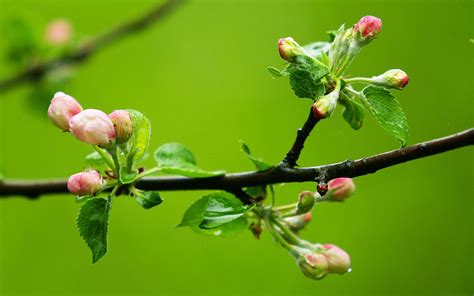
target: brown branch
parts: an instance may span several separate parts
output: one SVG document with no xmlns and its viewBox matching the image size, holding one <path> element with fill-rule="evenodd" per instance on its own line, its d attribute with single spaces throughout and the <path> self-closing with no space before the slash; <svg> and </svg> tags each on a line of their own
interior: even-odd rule
<svg viewBox="0 0 474 296">
<path fill-rule="evenodd" d="M 305 122 L 302 128 L 297 130 L 297 135 L 292 146 L 280 164 L 281 167 L 288 167 L 292 168 L 296 166 L 301 152 L 304 147 L 304 143 L 317 123 L 319 122 L 320 118 L 316 117 L 311 107 L 308 117 Z"/>
<path fill-rule="evenodd" d="M 4 92 L 20 84 L 30 80 L 38 80 L 51 70 L 64 66 L 79 63 L 84 61 L 98 51 L 134 33 L 142 30 L 148 27 L 152 24 L 161 19 L 182 2 L 184 0 L 168 0 L 164 3 L 156 6 L 140 17 L 118 26 L 96 37 L 90 41 L 78 47 L 71 52 L 44 62 L 32 65 L 5 79 L 0 81 L 0 92 Z"/>
<path fill-rule="evenodd" d="M 370 174 L 382 169 L 416 159 L 445 152 L 451 150 L 466 146 L 474 145 L 474 127 L 462 132 L 442 138 L 420 143 L 407 147 L 356 160 L 349 160 L 338 163 L 314 167 L 298 168 L 299 169 L 278 166 L 270 170 L 259 172 L 248 172 L 229 174 L 222 176 L 207 178 L 163 177 L 151 177 L 140 180 L 136 185 L 139 189 L 164 191 L 195 190 L 220 190 L 233 191 L 244 187 L 282 183 L 303 182 L 340 177 L 355 177 Z M 3 180 L 0 184 L 0 197 L 19 196 L 36 197 L 43 194 L 67 193 L 66 180 L 41 181 Z"/>
</svg>

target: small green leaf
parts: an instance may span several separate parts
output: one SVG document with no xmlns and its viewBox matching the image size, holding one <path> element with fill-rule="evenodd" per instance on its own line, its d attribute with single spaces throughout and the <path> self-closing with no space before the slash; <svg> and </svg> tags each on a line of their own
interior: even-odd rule
<svg viewBox="0 0 474 296">
<path fill-rule="evenodd" d="M 196 165 L 196 161 L 191 151 L 186 147 L 178 143 L 168 143 L 159 147 L 155 152 L 154 156 L 161 171 L 168 174 L 175 174 L 190 177 L 212 177 L 225 174 L 225 171 L 206 171 L 201 169 Z"/>
<path fill-rule="evenodd" d="M 139 111 L 128 109 L 132 122 L 133 126 L 133 131 L 132 135 L 129 140 L 129 143 L 131 143 L 130 152 L 133 158 L 134 162 L 140 162 L 146 159 L 148 150 L 151 133 L 151 125 L 148 119 L 141 113 Z"/>
<path fill-rule="evenodd" d="M 390 93 L 389 91 L 383 88 L 371 86 L 367 86 L 363 91 L 364 97 L 369 109 L 381 126 L 390 134 L 400 140 L 402 147 L 406 146 L 408 135 L 408 125 L 406 116 L 403 111 L 398 102 Z"/>
<path fill-rule="evenodd" d="M 365 119 L 364 110 L 362 106 L 357 102 L 353 100 L 349 99 L 343 99 L 343 97 L 341 97 L 339 101 L 345 108 L 344 109 L 343 113 L 343 117 L 348 124 L 355 130 L 357 130 L 361 128 Z"/>
<path fill-rule="evenodd" d="M 179 226 L 188 226 L 196 232 L 207 235 L 224 236 L 233 236 L 247 228 L 247 222 L 244 214 L 250 210 L 252 206 L 243 205 L 242 202 L 229 193 L 223 192 L 216 192 L 203 197 L 194 203 L 187 209 Z"/>
<path fill-rule="evenodd" d="M 290 64 L 287 70 L 290 74 L 290 84 L 296 96 L 303 98 L 315 99 L 321 96 L 325 93 L 325 88 L 324 84 L 320 82 L 321 78 L 322 78 L 329 73 L 327 66 L 314 58 L 307 56 L 299 56 L 296 61 L 296 63 Z"/>
<path fill-rule="evenodd" d="M 154 191 L 148 191 L 144 192 L 137 192 L 140 194 L 135 195 L 135 198 L 138 203 L 145 209 L 149 209 L 158 205 L 162 203 L 164 201 L 163 200 L 158 192 Z"/>
<path fill-rule="evenodd" d="M 85 159 L 86 164 L 90 165 L 92 167 L 96 170 L 100 171 L 104 171 L 109 168 L 108 167 L 107 164 L 103 159 L 98 152 L 93 152 L 89 154 L 88 154 Z"/>
<path fill-rule="evenodd" d="M 85 201 L 80 210 L 76 220 L 78 229 L 82 238 L 83 238 L 91 250 L 92 252 L 92 262 L 95 263 L 107 253 L 107 230 L 109 214 L 111 206 L 111 198 L 107 199 L 99 198 L 93 198 Z"/>
<path fill-rule="evenodd" d="M 269 73 L 272 77 L 273 78 L 279 78 L 283 76 L 282 72 L 278 69 L 274 67 L 267 67 L 267 69 Z"/>
<path fill-rule="evenodd" d="M 274 165 L 269 164 L 265 162 L 260 158 L 258 158 L 252 155 L 249 147 L 242 141 L 240 141 L 241 143 L 241 151 L 245 154 L 248 159 L 252 161 L 258 171 L 264 171 L 270 169 L 274 167 Z"/>
<path fill-rule="evenodd" d="M 135 171 L 129 172 L 126 166 L 121 166 L 120 168 L 119 175 L 120 183 L 123 184 L 129 184 L 135 181 L 135 177 L 136 178 L 138 174 L 139 173 Z"/>
</svg>

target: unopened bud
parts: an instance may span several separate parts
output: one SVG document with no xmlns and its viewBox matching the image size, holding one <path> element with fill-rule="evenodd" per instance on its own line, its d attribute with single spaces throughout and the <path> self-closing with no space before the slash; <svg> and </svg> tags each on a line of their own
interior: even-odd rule
<svg viewBox="0 0 474 296">
<path fill-rule="evenodd" d="M 313 192 L 309 191 L 304 191 L 300 193 L 297 205 L 297 209 L 296 214 L 304 214 L 310 212 L 313 207 L 315 203 L 315 195 Z"/>
<path fill-rule="evenodd" d="M 98 145 L 105 148 L 114 143 L 115 137 L 115 131 L 113 123 L 105 113 L 99 110 L 91 109 L 87 109 L 72 117 L 69 121 L 70 131 L 77 139 L 83 142 L 94 145 Z"/>
<path fill-rule="evenodd" d="M 305 254 L 302 254 L 296 258 L 297 263 L 299 267 L 305 276 L 309 278 L 318 280 L 323 278 L 328 272 L 329 265 L 327 260 L 325 256 L 321 254 L 314 252 L 309 252 Z"/>
<path fill-rule="evenodd" d="M 132 123 L 129 112 L 125 110 L 116 110 L 114 111 L 108 115 L 114 126 L 115 130 L 116 139 L 119 144 L 126 142 L 130 137 L 132 133 L 133 129 Z"/>
<path fill-rule="evenodd" d="M 70 176 L 67 183 L 67 187 L 70 192 L 76 195 L 83 196 L 89 195 L 93 195 L 101 189 L 104 183 L 102 176 L 98 172 L 94 170 L 95 171 L 84 172 L 78 173 Z"/>
<path fill-rule="evenodd" d="M 54 45 L 58 45 L 63 44 L 67 42 L 71 39 L 72 31 L 72 27 L 69 21 L 63 19 L 55 20 L 48 24 L 45 34 L 45 38 L 46 42 Z"/>
<path fill-rule="evenodd" d="M 279 52 L 281 57 L 286 60 L 290 62 L 296 61 L 295 60 L 297 56 L 306 54 L 305 50 L 292 38 L 290 37 L 285 37 L 287 38 L 283 38 L 279 39 L 278 44 Z"/>
<path fill-rule="evenodd" d="M 290 230 L 296 233 L 305 228 L 308 223 L 312 220 L 312 214 L 313 213 L 309 212 L 308 213 L 301 215 L 284 218 L 285 222 L 288 226 Z"/>
<path fill-rule="evenodd" d="M 350 257 L 345 251 L 338 247 L 334 245 L 330 244 L 324 244 L 323 246 L 324 252 L 322 253 L 327 261 L 328 265 L 328 272 L 333 273 L 343 274 L 350 271 L 351 266 L 351 262 Z"/>
<path fill-rule="evenodd" d="M 350 178 L 335 178 L 337 179 L 333 179 L 328 182 L 328 191 L 326 195 L 326 198 L 338 201 L 343 201 L 343 200 L 348 198 L 349 197 L 354 193 L 355 189 L 355 185 L 352 179 Z"/>
<path fill-rule="evenodd" d="M 391 69 L 393 70 L 389 70 L 382 74 L 377 76 L 372 77 L 372 80 L 375 84 L 390 88 L 402 89 L 407 85 L 409 81 L 409 77 L 408 76 L 403 70 L 397 69 Z"/>
<path fill-rule="evenodd" d="M 62 92 L 56 92 L 50 103 L 48 110 L 48 116 L 53 124 L 58 127 L 64 131 L 69 131 L 69 122 L 70 118 L 79 113 L 83 110 L 81 105 L 72 97 Z"/>
<path fill-rule="evenodd" d="M 339 97 L 339 88 L 336 88 L 335 90 L 328 94 L 320 98 L 314 103 L 312 107 L 312 111 L 315 117 L 319 119 L 322 119 L 330 117 L 337 105 L 337 101 Z"/>
<path fill-rule="evenodd" d="M 365 45 L 372 41 L 380 32 L 382 28 L 382 22 L 379 18 L 372 16 L 364 16 L 358 23 L 354 25 L 353 30 L 354 37 L 360 44 Z"/>
</svg>

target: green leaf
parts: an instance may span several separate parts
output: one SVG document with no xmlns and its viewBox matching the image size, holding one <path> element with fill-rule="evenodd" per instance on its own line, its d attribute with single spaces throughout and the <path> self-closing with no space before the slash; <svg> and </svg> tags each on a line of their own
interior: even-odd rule
<svg viewBox="0 0 474 296">
<path fill-rule="evenodd" d="M 87 200 L 82 206 L 76 220 L 78 229 L 82 238 L 83 238 L 91 250 L 92 252 L 92 262 L 95 263 L 107 253 L 107 230 L 109 214 L 111 206 L 111 198 L 107 199 L 99 198 L 93 198 Z"/>
<path fill-rule="evenodd" d="M 390 93 L 389 91 L 383 88 L 371 86 L 367 86 L 363 91 L 364 97 L 369 109 L 381 126 L 390 134 L 400 140 L 402 147 L 406 146 L 408 135 L 408 125 L 406 116 L 403 111 L 398 102 Z"/>
<path fill-rule="evenodd" d="M 145 209 L 149 209 L 158 205 L 162 203 L 164 201 L 163 200 L 158 192 L 154 191 L 147 191 L 145 192 L 138 192 L 138 193 L 135 197 L 136 201 Z"/>
<path fill-rule="evenodd" d="M 89 154 L 88 154 L 85 159 L 86 164 L 87 164 L 91 166 L 96 170 L 100 171 L 104 171 L 109 168 L 108 167 L 107 163 L 106 163 L 98 152 L 93 152 Z"/>
<path fill-rule="evenodd" d="M 345 107 L 343 113 L 343 117 L 348 124 L 355 130 L 357 130 L 361 128 L 365 119 L 364 110 L 362 106 L 357 102 L 353 100 L 349 99 L 343 99 L 343 97 L 341 97 L 339 101 Z"/>
<path fill-rule="evenodd" d="M 323 53 L 328 51 L 330 47 L 330 43 L 328 42 L 315 42 L 304 46 L 303 47 L 307 53 L 313 57 L 317 58 L 321 56 Z"/>
<path fill-rule="evenodd" d="M 322 78 L 329 73 L 327 66 L 326 66 L 316 59 L 309 56 L 299 56 L 296 61 L 296 63 L 291 64 L 286 71 L 290 72 L 290 84 L 296 96 L 303 98 L 315 99 L 321 96 L 325 93 L 325 88 L 324 84 L 320 82 L 321 78 Z"/>
<path fill-rule="evenodd" d="M 32 58 L 38 53 L 39 44 L 35 34 L 33 26 L 24 20 L 20 18 L 15 18 L 9 20 L 3 24 L 3 30 L 2 35 L 4 39 L 7 46 L 7 56 L 10 61 L 14 63 L 20 64 L 26 62 Z"/>
<path fill-rule="evenodd" d="M 249 147 L 242 141 L 240 141 L 241 143 L 241 151 L 245 154 L 248 159 L 252 161 L 258 171 L 264 171 L 270 169 L 274 167 L 274 165 L 269 164 L 265 162 L 260 158 L 258 158 L 252 155 Z"/>
<path fill-rule="evenodd" d="M 168 174 L 175 174 L 190 177 L 212 177 L 225 174 L 225 171 L 220 170 L 218 171 L 206 171 L 201 169 L 196 165 L 196 161 L 191 151 L 186 147 L 178 143 L 168 143 L 159 147 L 155 152 L 154 156 L 161 171 Z"/>
<path fill-rule="evenodd" d="M 120 183 L 125 184 L 129 184 L 135 181 L 135 177 L 136 178 L 138 174 L 139 173 L 135 171 L 129 172 L 126 166 L 121 166 L 120 168 L 119 175 Z"/>
<path fill-rule="evenodd" d="M 207 235 L 222 236 L 234 236 L 247 228 L 247 221 L 244 214 L 250 210 L 253 206 L 247 206 L 242 204 L 242 202 L 229 193 L 223 192 L 216 192 L 203 197 L 194 203 L 187 209 L 179 226 L 188 226 L 196 232 Z"/>
<path fill-rule="evenodd" d="M 151 125 L 148 119 L 141 113 L 139 111 L 128 109 L 132 122 L 133 126 L 133 131 L 132 135 L 129 140 L 129 144 L 131 142 L 130 153 L 133 158 L 134 162 L 140 162 L 146 159 L 148 150 L 151 133 Z"/>
<path fill-rule="evenodd" d="M 278 69 L 274 67 L 267 67 L 267 69 L 269 73 L 272 77 L 273 78 L 280 78 L 280 77 L 284 76 L 281 71 L 281 70 Z"/>
</svg>

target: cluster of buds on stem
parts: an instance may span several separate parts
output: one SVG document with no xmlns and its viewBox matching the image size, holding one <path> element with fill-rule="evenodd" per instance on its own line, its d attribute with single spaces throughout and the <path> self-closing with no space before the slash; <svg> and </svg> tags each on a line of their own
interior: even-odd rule
<svg viewBox="0 0 474 296">
<path fill-rule="evenodd" d="M 317 244 L 305 247 L 294 247 L 293 255 L 299 267 L 305 276 L 312 279 L 321 279 L 330 273 L 343 274 L 351 270 L 351 262 L 350 257 L 343 249 L 331 244 Z"/>
</svg>

